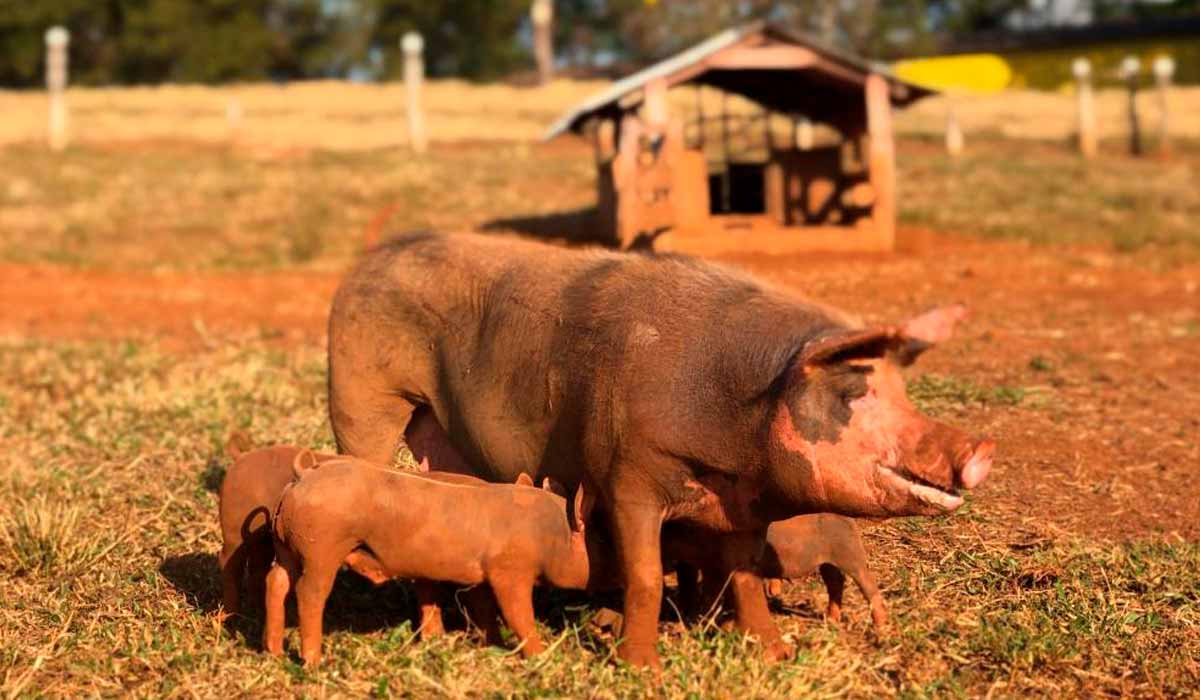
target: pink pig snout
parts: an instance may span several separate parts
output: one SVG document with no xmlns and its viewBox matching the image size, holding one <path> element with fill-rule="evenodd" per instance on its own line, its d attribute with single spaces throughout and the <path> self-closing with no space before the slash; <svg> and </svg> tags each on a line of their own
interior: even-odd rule
<svg viewBox="0 0 1200 700">
<path fill-rule="evenodd" d="M 967 457 L 960 470 L 958 479 L 961 486 L 967 489 L 973 489 L 986 479 L 991 469 L 995 450 L 995 443 L 990 440 L 981 440 L 973 449 Z"/>
</svg>

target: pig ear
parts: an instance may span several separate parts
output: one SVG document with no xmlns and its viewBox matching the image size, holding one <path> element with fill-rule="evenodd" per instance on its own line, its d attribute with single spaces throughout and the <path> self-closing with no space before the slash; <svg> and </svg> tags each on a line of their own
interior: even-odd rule
<svg viewBox="0 0 1200 700">
<path fill-rule="evenodd" d="M 515 483 L 518 485 L 525 486 L 533 487 L 535 486 L 534 482 L 532 478 L 529 474 L 525 472 L 521 472 L 516 479 Z"/>
<path fill-rule="evenodd" d="M 577 532 L 584 532 L 588 518 L 589 518 L 594 507 L 594 497 L 590 490 L 585 489 L 584 483 L 581 481 L 576 491 L 573 501 L 572 519 L 571 528 Z"/>
<path fill-rule="evenodd" d="M 900 364 L 906 366 L 912 364 L 920 354 L 934 345 L 948 340 L 952 335 L 957 324 L 968 317 L 969 311 L 965 305 L 957 304 L 955 305 L 935 308 L 908 321 L 902 328 L 903 342 L 897 349 L 897 359 Z"/>
<path fill-rule="evenodd" d="M 419 473 L 427 473 L 431 471 L 430 463 L 427 457 L 422 457 L 416 466 L 416 471 Z"/>
<path fill-rule="evenodd" d="M 899 328 L 889 326 L 847 331 L 815 340 L 807 344 L 799 355 L 799 364 L 804 367 L 816 367 L 856 359 L 880 358 L 902 342 Z"/>
</svg>

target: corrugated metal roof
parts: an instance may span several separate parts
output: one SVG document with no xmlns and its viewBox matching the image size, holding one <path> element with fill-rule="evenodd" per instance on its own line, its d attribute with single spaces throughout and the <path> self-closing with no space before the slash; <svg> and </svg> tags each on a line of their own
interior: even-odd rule
<svg viewBox="0 0 1200 700">
<path fill-rule="evenodd" d="M 810 36 L 761 21 L 756 22 L 725 30 L 686 50 L 617 81 L 604 91 L 586 100 L 556 121 L 543 138 L 550 140 L 569 130 L 576 130 L 588 116 L 608 110 L 614 110 L 623 98 L 640 89 L 653 80 L 665 77 L 696 64 L 752 35 L 761 33 L 774 39 L 803 46 L 865 74 L 878 73 L 894 84 L 906 86 L 912 95 L 911 99 L 895 100 L 905 104 L 934 92 L 927 88 L 900 80 L 886 66 L 833 48 Z"/>
</svg>

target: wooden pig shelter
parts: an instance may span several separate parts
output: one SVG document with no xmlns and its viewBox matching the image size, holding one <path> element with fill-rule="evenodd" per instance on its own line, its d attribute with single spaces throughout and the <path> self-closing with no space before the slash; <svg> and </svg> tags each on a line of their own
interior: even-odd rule
<svg viewBox="0 0 1200 700">
<path fill-rule="evenodd" d="M 547 140 L 569 131 L 588 136 L 594 141 L 598 174 L 597 226 L 600 234 L 625 246 L 653 242 L 657 248 L 702 252 L 745 250 L 780 252 L 804 250 L 885 251 L 893 248 L 895 221 L 895 172 L 891 112 L 933 92 L 895 78 L 884 68 L 827 47 L 810 38 L 761 21 L 725 31 L 688 50 L 623 79 L 561 118 L 549 131 Z"/>
</svg>

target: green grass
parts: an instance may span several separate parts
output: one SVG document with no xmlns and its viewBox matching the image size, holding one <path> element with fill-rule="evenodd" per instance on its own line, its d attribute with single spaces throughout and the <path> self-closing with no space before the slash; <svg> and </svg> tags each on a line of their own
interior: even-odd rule
<svg viewBox="0 0 1200 700">
<path fill-rule="evenodd" d="M 286 442 L 328 448 L 322 352 L 315 346 L 282 351 L 254 341 L 175 356 L 151 344 L 5 340 L 0 345 L 0 588 L 0 691 L 12 697 L 283 695 L 377 697 L 640 697 L 658 685 L 653 679 L 611 662 L 612 637 L 588 621 L 594 608 L 578 595 L 539 594 L 539 613 L 551 652 L 530 662 L 461 634 L 423 643 L 412 636 L 410 590 L 396 583 L 377 589 L 351 576 L 340 577 L 327 612 L 326 665 L 313 672 L 258 651 L 259 621 L 251 617 L 224 629 L 215 618 L 219 596 L 215 486 L 226 461 L 221 448 L 231 431 L 243 430 L 259 443 Z M 813 579 L 789 585 L 778 620 L 799 650 L 795 662 L 766 666 L 749 640 L 715 629 L 664 622 L 659 645 L 666 661 L 660 694 L 672 698 L 863 697 L 946 697 L 1125 694 L 1184 696 L 1200 685 L 1200 545 L 1176 541 L 1096 542 L 1080 536 L 1027 540 L 992 510 L 985 493 L 952 518 L 897 520 L 869 528 L 868 543 L 895 625 L 888 634 L 875 637 L 858 591 L 847 592 L 848 621 L 842 630 L 820 621 L 825 592 Z M 948 380 L 933 392 L 937 401 L 1009 401 L 960 380 Z"/>
</svg>

